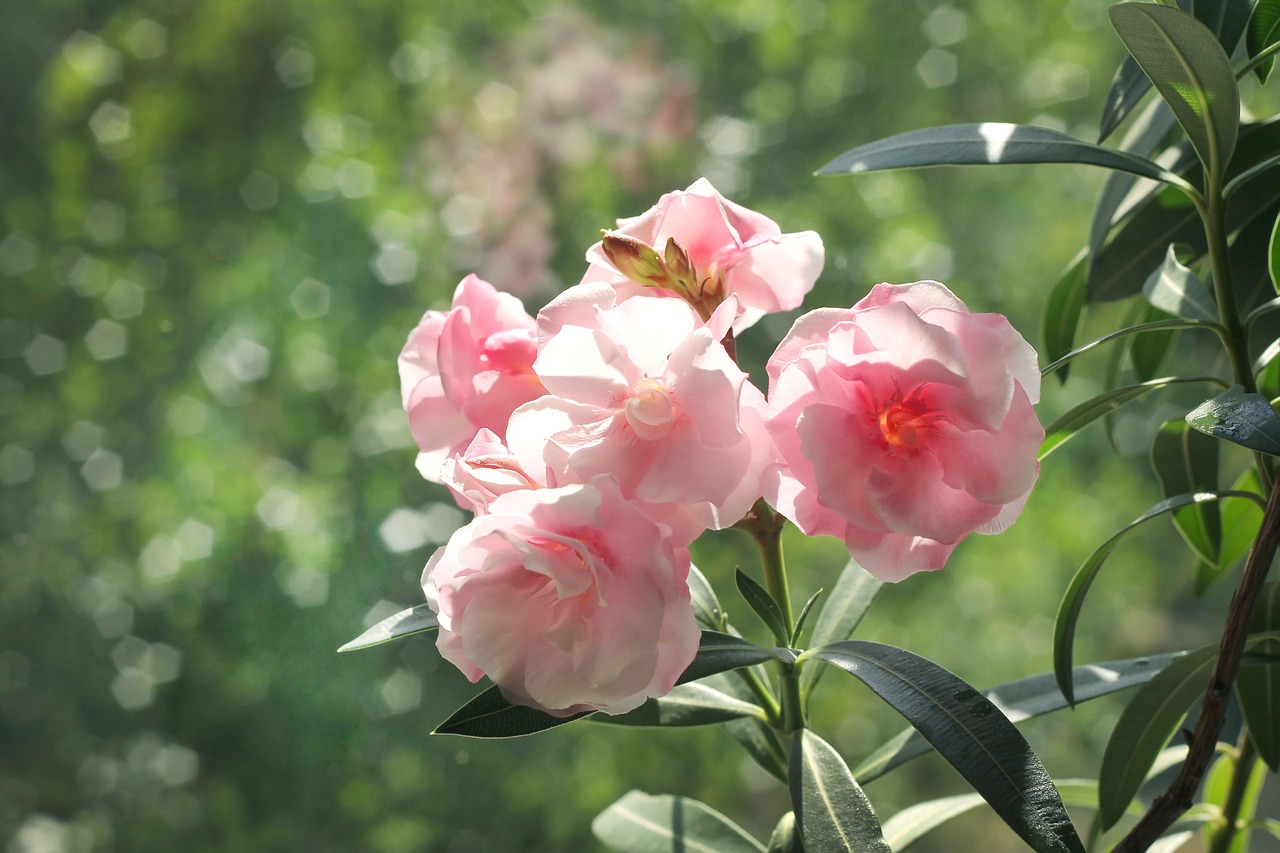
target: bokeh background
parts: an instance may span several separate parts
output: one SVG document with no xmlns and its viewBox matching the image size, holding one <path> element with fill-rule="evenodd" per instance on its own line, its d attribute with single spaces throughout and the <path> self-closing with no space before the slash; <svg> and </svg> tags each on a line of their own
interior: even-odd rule
<svg viewBox="0 0 1280 853">
<path fill-rule="evenodd" d="M 649 733 L 581 723 L 521 741 L 485 742 L 429 736 L 432 727 L 478 690 L 441 662 L 427 637 L 339 656 L 334 649 L 386 614 L 421 601 L 418 579 L 427 556 L 465 519 L 440 488 L 420 480 L 398 395 L 395 356 L 424 309 L 447 307 L 454 285 L 471 271 L 524 298 L 531 311 L 579 277 L 598 230 L 704 175 L 729 197 L 772 216 L 786 230 L 818 229 L 827 244 L 827 267 L 808 305 L 849 305 L 877 281 L 944 280 L 976 310 L 1004 311 L 1035 343 L 1046 290 L 1085 238 L 1100 174 L 1083 168 L 958 169 L 818 179 L 811 172 L 850 146 L 915 127 L 978 119 L 1037 123 L 1092 138 L 1111 74 L 1123 54 L 1099 0 L 1054 3 L 777 0 L 641 2 L 318 0 L 49 0 L 0 4 L 0 843 L 5 851 L 595 851 L 589 819 L 631 788 L 698 796 L 765 838 L 787 797 L 719 731 Z M 887 588 L 860 634 L 928 655 L 979 686 L 1048 670 L 1053 611 L 1073 568 L 1101 541 L 1161 496 L 1141 454 L 1154 424 L 1180 413 L 1172 395 L 1118 421 L 1115 448 L 1094 435 L 1050 457 L 1025 516 L 1008 534 L 966 542 L 944 572 Z M 1192 596 L 1193 562 L 1165 525 L 1134 538 L 1095 587 L 1081 623 L 1080 660 L 1107 659 L 1208 643 L 1228 589 Z M 1025 726 L 1055 777 L 1094 776 L 1120 697 Z M 814 712 L 817 729 L 857 763 L 902 722 L 850 679 L 826 677 Z M 918 800 L 966 790 L 951 768 L 929 756 L 867 786 L 882 817 Z M 728 582 L 734 565 L 756 566 L 745 537 L 727 531 L 699 541 L 694 554 L 748 634 L 755 630 Z M 831 583 L 846 558 L 838 542 L 787 540 L 798 598 Z M 1015 837 L 977 812 L 924 850 L 1017 850 Z M 1101 362 L 1083 362 L 1067 387 L 1046 386 L 1045 421 L 1100 388 Z M 754 377 L 792 317 L 765 321 L 739 344 Z"/>
</svg>

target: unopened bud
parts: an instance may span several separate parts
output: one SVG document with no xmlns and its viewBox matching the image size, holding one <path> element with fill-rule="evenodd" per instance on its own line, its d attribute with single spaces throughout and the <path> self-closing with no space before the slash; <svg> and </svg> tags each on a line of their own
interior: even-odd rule
<svg viewBox="0 0 1280 853">
<path fill-rule="evenodd" d="M 666 275 L 662 260 L 652 247 L 633 237 L 615 232 L 604 231 L 602 239 L 602 248 L 606 256 L 616 269 L 629 279 L 645 286 L 663 286 Z"/>
</svg>

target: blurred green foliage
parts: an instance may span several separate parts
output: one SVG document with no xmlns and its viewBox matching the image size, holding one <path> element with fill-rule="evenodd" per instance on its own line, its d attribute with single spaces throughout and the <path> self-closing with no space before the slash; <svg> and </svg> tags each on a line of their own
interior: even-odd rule
<svg viewBox="0 0 1280 853">
<path fill-rule="evenodd" d="M 952 170 L 816 180 L 811 171 L 852 145 L 918 126 L 987 119 L 1047 124 L 1091 139 L 1110 74 L 1122 54 L 1099 2 L 838 3 L 815 0 L 655 3 L 445 2 L 61 0 L 0 5 L 0 725 L 0 839 L 9 853 L 61 850 L 557 851 L 591 849 L 589 818 L 631 788 L 696 795 L 765 837 L 786 797 L 718 732 L 646 733 L 580 724 L 522 741 L 490 743 L 427 737 L 431 728 L 475 691 L 420 638 L 340 657 L 333 650 L 389 611 L 421 601 L 418 577 L 430 550 L 464 519 L 439 488 L 419 480 L 399 399 L 394 357 L 423 310 L 447 305 L 454 284 L 471 270 L 538 305 L 578 277 L 598 230 L 706 174 L 726 195 L 772 216 L 788 231 L 816 228 L 827 242 L 828 266 L 808 306 L 851 303 L 876 282 L 942 278 L 975 309 L 1007 312 L 1031 339 L 1046 289 L 1083 240 L 1098 175 L 1079 169 Z M 1142 463 L 1083 441 L 1054 456 L 1023 520 L 1005 536 L 966 543 L 946 571 L 886 590 L 860 635 L 921 651 L 979 686 L 1048 669 L 1052 614 L 1073 564 L 1160 495 Z M 1085 615 L 1082 661 L 1187 646 L 1208 629 L 1165 622 L 1163 605 L 1189 599 L 1193 566 L 1167 534 L 1117 552 L 1127 567 L 1102 578 Z M 855 763 L 901 724 L 850 682 L 825 679 L 816 723 Z M 1054 775 L 1091 775 L 1117 703 L 1028 726 Z M 883 817 L 918 799 L 962 789 L 946 765 L 928 757 L 868 788 Z M 797 596 L 832 582 L 845 557 L 837 542 L 789 540 Z M 745 536 L 710 534 L 694 553 L 729 602 L 733 565 L 755 566 Z M 791 318 L 775 316 L 742 341 L 743 362 L 757 375 Z M 1092 391 L 1084 374 L 1062 391 L 1046 387 L 1045 421 Z M 990 837 L 982 849 L 1015 849 L 1013 836 L 977 815 L 956 825 Z M 1121 421 L 1121 439 L 1159 420 Z"/>
</svg>

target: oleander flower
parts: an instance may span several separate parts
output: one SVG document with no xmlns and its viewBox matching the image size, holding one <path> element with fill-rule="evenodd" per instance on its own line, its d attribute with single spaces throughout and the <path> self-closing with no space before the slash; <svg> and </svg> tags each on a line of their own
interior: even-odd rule
<svg viewBox="0 0 1280 853">
<path fill-rule="evenodd" d="M 588 269 L 582 283 L 603 281 L 617 286 L 624 297 L 655 291 L 681 296 L 697 306 L 705 317 L 730 295 L 738 297 L 739 313 L 732 326 L 737 333 L 755 323 L 763 314 L 798 308 L 821 272 L 825 258 L 821 237 L 814 231 L 782 233 L 778 224 L 766 216 L 725 199 L 704 177 L 685 190 L 664 194 L 653 208 L 638 216 L 618 220 L 618 228 L 587 250 Z"/>
<path fill-rule="evenodd" d="M 720 343 L 734 315 L 735 300 L 731 298 L 704 324 L 688 304 L 676 299 L 639 298 L 620 301 L 613 287 L 601 283 L 573 286 L 539 313 L 540 348 L 534 367 L 548 394 L 520 407 L 511 415 L 506 442 L 523 469 L 547 484 L 581 483 L 606 473 L 616 479 L 624 496 L 643 504 L 652 517 L 673 527 L 681 541 L 689 542 L 705 529 L 727 527 L 741 518 L 762 494 L 761 474 L 773 458 L 771 442 L 763 425 L 764 396 L 751 385 Z"/>
<path fill-rule="evenodd" d="M 421 451 L 417 466 L 425 478 L 440 483 L 440 465 L 450 456 L 464 450 L 482 427 L 491 430 L 502 440 L 510 413 L 518 406 L 545 393 L 531 367 L 537 351 L 536 325 L 516 297 L 501 292 L 474 275 L 469 275 L 457 286 L 450 311 L 428 310 L 409 337 L 398 359 L 402 398 L 412 433 Z"/>
<path fill-rule="evenodd" d="M 478 514 L 486 513 L 493 499 L 508 492 L 545 487 L 545 483 L 526 472 L 497 435 L 490 430 L 481 428 L 465 450 L 448 457 L 439 469 L 440 482 L 449 488 L 459 505 Z"/>
<path fill-rule="evenodd" d="M 1016 519 L 1038 474 L 1037 452 L 1045 434 L 1031 406 L 1038 401 L 1040 379 L 1035 352 L 1001 314 L 973 314 L 941 283 L 926 281 L 903 285 L 880 284 L 851 309 L 819 309 L 799 317 L 768 363 L 770 384 L 767 424 L 783 462 L 779 478 L 768 487 L 766 499 L 807 534 L 842 537 L 851 555 L 876 577 L 894 582 L 916 572 L 940 569 L 956 545 L 970 533 L 999 533 Z"/>
<path fill-rule="evenodd" d="M 624 498 L 610 478 L 600 478 L 592 483 L 548 489 L 514 491 L 494 498 L 485 513 L 460 530 L 429 559 L 422 577 L 423 591 L 441 626 L 437 641 L 440 652 L 473 682 L 487 674 L 510 702 L 538 708 L 560 718 L 591 709 L 620 715 L 670 691 L 697 652 L 700 636 L 688 590 L 689 554 L 685 548 L 673 546 L 669 530 L 654 522 Z"/>
</svg>

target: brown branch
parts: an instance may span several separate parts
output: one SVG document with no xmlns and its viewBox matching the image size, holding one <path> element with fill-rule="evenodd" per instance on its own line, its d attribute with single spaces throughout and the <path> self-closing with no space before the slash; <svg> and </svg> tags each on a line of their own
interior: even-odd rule
<svg viewBox="0 0 1280 853">
<path fill-rule="evenodd" d="M 1241 660 L 1255 606 L 1280 543 L 1280 484 L 1272 487 L 1258 534 L 1246 562 L 1241 581 L 1231 600 L 1215 666 L 1203 702 L 1188 754 L 1178 774 L 1164 794 L 1157 798 L 1147 813 L 1114 850 L 1118 853 L 1141 853 L 1163 834 L 1191 805 L 1209 764 L 1212 760 L 1225 717 L 1231 691 Z"/>
</svg>

